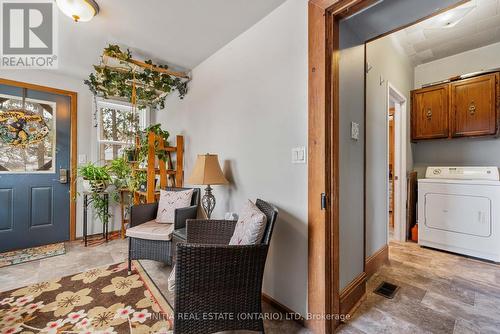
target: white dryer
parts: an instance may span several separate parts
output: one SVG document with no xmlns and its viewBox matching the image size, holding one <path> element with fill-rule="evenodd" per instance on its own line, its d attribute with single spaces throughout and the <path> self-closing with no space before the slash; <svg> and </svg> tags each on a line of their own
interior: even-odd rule
<svg viewBox="0 0 500 334">
<path fill-rule="evenodd" d="M 428 167 L 426 171 L 426 179 L 418 179 L 418 212 L 419 244 L 425 246 L 457 253 L 488 260 L 500 262 L 500 184 L 499 171 L 497 167 Z"/>
</svg>

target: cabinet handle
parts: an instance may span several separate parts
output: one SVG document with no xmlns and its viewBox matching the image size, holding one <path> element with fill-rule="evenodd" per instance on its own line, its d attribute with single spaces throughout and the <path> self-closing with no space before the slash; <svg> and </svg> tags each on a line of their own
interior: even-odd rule
<svg viewBox="0 0 500 334">
<path fill-rule="evenodd" d="M 426 116 L 426 117 L 429 121 L 432 117 L 432 111 L 429 107 L 429 109 L 427 109 Z"/>
<path fill-rule="evenodd" d="M 470 115 L 475 115 L 476 111 L 476 108 L 475 103 L 476 102 L 472 101 L 469 106 L 469 111 Z"/>
</svg>

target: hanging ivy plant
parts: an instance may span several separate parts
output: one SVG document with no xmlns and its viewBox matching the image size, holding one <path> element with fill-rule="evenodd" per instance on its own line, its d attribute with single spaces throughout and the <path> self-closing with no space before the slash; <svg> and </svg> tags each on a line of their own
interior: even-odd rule
<svg viewBox="0 0 500 334">
<path fill-rule="evenodd" d="M 163 139 L 165 145 L 168 145 L 169 131 L 161 129 L 161 124 L 155 124 L 148 127 L 141 131 L 139 135 L 141 145 L 139 153 L 139 160 L 141 161 L 145 160 L 148 155 L 148 133 L 152 132 Z M 168 155 L 165 150 L 160 150 L 158 141 L 155 144 L 155 154 L 159 160 L 166 162 L 168 161 Z"/>
<path fill-rule="evenodd" d="M 130 50 L 123 52 L 118 45 L 109 45 L 104 51 L 104 55 L 120 60 L 122 65 L 128 65 L 124 67 L 117 68 L 104 65 L 94 65 L 94 73 L 90 74 L 88 79 L 84 81 L 94 95 L 105 98 L 116 97 L 127 99 L 133 103 L 133 92 L 135 87 L 136 104 L 139 109 L 150 107 L 158 109 L 164 109 L 166 96 L 176 89 L 181 99 L 187 94 L 187 79 L 183 79 L 170 74 L 157 71 L 147 67 L 142 68 L 137 72 L 137 66 L 129 65 L 132 58 Z M 150 60 L 143 62 L 154 67 L 164 69 L 168 69 L 168 65 L 156 65 Z"/>
<path fill-rule="evenodd" d="M 129 49 L 128 48 L 126 52 L 122 52 L 119 46 L 110 44 L 107 48 L 104 49 L 104 54 L 111 57 L 126 61 L 130 60 L 132 57 L 131 53 Z"/>
</svg>

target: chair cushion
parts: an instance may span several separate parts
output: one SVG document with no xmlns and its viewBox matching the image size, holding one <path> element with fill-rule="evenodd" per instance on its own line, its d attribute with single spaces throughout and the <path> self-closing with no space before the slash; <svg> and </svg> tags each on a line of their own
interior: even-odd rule
<svg viewBox="0 0 500 334">
<path fill-rule="evenodd" d="M 160 190 L 160 196 L 157 215 L 156 222 L 161 223 L 173 223 L 175 216 L 175 209 L 187 207 L 191 205 L 191 200 L 194 189 L 188 189 L 190 190 L 176 191 L 172 191 Z"/>
<path fill-rule="evenodd" d="M 174 227 L 174 223 L 168 224 L 162 224 L 152 220 L 137 226 L 135 226 L 126 230 L 126 236 L 134 238 L 138 238 L 142 239 L 162 241 L 170 241 Z"/>
<path fill-rule="evenodd" d="M 229 245 L 248 245 L 259 244 L 261 241 L 266 227 L 267 219 L 264 213 L 261 212 L 255 204 L 248 200 L 245 204 L 243 208 L 230 241 Z"/>
</svg>

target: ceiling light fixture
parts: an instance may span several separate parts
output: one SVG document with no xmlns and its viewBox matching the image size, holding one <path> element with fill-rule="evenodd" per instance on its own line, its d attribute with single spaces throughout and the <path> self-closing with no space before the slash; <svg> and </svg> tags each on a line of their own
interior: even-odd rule
<svg viewBox="0 0 500 334">
<path fill-rule="evenodd" d="M 87 22 L 91 20 L 94 16 L 98 14 L 99 10 L 98 4 L 93 0 L 55 0 L 56 3 L 60 10 L 67 16 L 72 18 L 76 22 Z"/>
<path fill-rule="evenodd" d="M 437 16 L 435 26 L 432 28 L 450 28 L 454 27 L 464 19 L 466 15 L 470 13 L 477 6 L 466 7 L 458 8 L 454 9 Z"/>
</svg>

